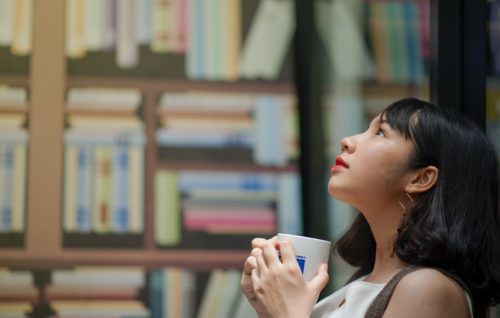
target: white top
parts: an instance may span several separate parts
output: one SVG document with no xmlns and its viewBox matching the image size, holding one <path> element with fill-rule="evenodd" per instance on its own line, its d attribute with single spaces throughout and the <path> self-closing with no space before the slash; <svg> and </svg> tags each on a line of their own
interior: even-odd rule
<svg viewBox="0 0 500 318">
<path fill-rule="evenodd" d="M 333 293 L 316 304 L 311 315 L 311 318 L 360 318 L 364 317 L 369 307 L 381 290 L 384 288 L 385 284 L 372 283 L 363 281 L 364 277 L 363 277 L 355 281 L 354 281 Z M 469 296 L 464 290 L 470 311 L 470 317 L 473 317 L 471 301 Z M 345 299 L 344 303 L 339 307 L 340 303 Z"/>
<path fill-rule="evenodd" d="M 375 298 L 384 287 L 386 284 L 381 284 L 366 282 L 360 279 L 350 283 L 322 300 L 316 304 L 311 315 L 311 318 L 340 318 L 345 317 L 351 318 L 364 317 L 369 307 Z M 343 305 L 339 307 L 340 303 L 345 299 L 345 301 Z"/>
</svg>

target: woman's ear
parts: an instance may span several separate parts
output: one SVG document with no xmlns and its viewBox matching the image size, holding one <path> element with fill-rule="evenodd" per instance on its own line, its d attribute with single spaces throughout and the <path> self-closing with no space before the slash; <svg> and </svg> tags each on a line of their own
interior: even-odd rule
<svg viewBox="0 0 500 318">
<path fill-rule="evenodd" d="M 422 193 L 427 191 L 433 187 L 436 183 L 438 179 L 438 173 L 439 171 L 437 167 L 433 166 L 426 166 L 428 167 L 421 168 L 416 170 L 408 184 L 406 185 L 405 190 L 408 193 Z"/>
</svg>

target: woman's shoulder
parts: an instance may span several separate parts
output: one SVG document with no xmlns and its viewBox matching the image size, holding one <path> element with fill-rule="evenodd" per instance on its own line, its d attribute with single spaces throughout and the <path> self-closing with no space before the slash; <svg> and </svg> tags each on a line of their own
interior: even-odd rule
<svg viewBox="0 0 500 318">
<path fill-rule="evenodd" d="M 455 280 L 438 270 L 430 268 L 423 268 L 412 272 L 403 277 L 397 286 L 387 308 L 385 317 L 401 317 L 402 313 L 406 317 L 414 317 L 407 315 L 412 314 L 416 317 L 465 317 L 469 317 L 470 308 L 465 291 Z"/>
</svg>

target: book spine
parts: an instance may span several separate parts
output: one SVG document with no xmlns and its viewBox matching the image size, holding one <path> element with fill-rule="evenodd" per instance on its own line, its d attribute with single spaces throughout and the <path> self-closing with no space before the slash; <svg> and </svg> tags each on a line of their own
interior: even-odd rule
<svg viewBox="0 0 500 318">
<path fill-rule="evenodd" d="M 155 176 L 155 215 L 157 222 L 155 222 L 155 237 L 157 242 L 162 245 L 169 246 L 179 244 L 181 237 L 180 194 L 178 189 L 177 178 L 177 174 L 169 171 L 159 171 Z"/>
<path fill-rule="evenodd" d="M 92 205 L 93 197 L 92 193 L 93 181 L 93 148 L 89 145 L 78 145 L 77 163 L 76 184 L 76 232 L 86 233 L 92 230 L 93 217 L 92 214 Z"/>
<path fill-rule="evenodd" d="M 13 34 L 14 16 L 14 0 L 4 0 L 0 2 L 0 46 L 4 46 L 7 47 L 11 45 L 12 41 Z"/>
<path fill-rule="evenodd" d="M 138 65 L 139 61 L 139 48 L 136 41 L 135 34 L 135 26 L 136 28 L 134 17 L 134 0 L 120 0 L 117 4 L 117 32 L 116 55 L 116 63 L 118 67 L 125 69 L 129 69 Z"/>
<path fill-rule="evenodd" d="M 164 53 L 168 52 L 169 46 L 169 30 L 171 22 L 171 1 L 159 0 L 154 0 L 153 5 L 153 36 L 152 41 L 150 46 L 152 51 L 156 53 Z"/>
<path fill-rule="evenodd" d="M 13 232 L 22 233 L 25 227 L 25 198 L 26 188 L 25 190 L 26 182 L 26 159 L 27 145 L 23 143 L 24 144 L 16 144 L 14 151 L 14 160 L 13 193 L 13 211 L 12 230 Z"/>
<path fill-rule="evenodd" d="M 67 232 L 76 232 L 77 228 L 77 201 L 76 197 L 77 193 L 77 188 L 78 158 L 78 147 L 73 144 L 67 144 L 65 148 L 65 171 L 64 178 L 65 176 L 64 189 L 64 230 Z"/>
<path fill-rule="evenodd" d="M 130 217 L 129 222 L 130 224 L 129 233 L 142 233 L 144 226 L 144 173 L 145 168 L 144 159 L 144 150 L 142 146 L 132 145 L 129 148 L 129 179 L 128 196 L 129 200 L 128 204 Z"/>
<path fill-rule="evenodd" d="M 130 226 L 129 199 L 128 201 L 129 193 L 129 187 L 133 185 L 130 182 L 128 174 L 129 172 L 129 151 L 128 147 L 120 145 L 116 145 L 111 149 L 113 150 L 112 159 L 111 179 L 112 185 L 112 196 L 111 200 L 112 206 L 112 230 L 116 233 L 125 233 L 130 230 Z"/>
<path fill-rule="evenodd" d="M 12 189 L 13 181 L 14 157 L 14 144 L 3 144 L 3 170 L 3 179 L 4 187 L 3 185 L 4 197 L 1 217 L 0 224 L 0 232 L 11 232 L 12 228 L 12 203 L 13 187 Z"/>
<path fill-rule="evenodd" d="M 86 55 L 85 37 L 84 33 L 85 25 L 84 27 L 85 13 L 85 5 L 84 0 L 68 0 L 66 4 L 66 20 L 65 33 L 66 56 L 69 58 L 81 58 Z"/>
<path fill-rule="evenodd" d="M 135 29 L 136 33 L 135 37 L 139 45 L 145 45 L 151 42 L 152 36 L 152 16 L 153 12 L 152 8 L 153 0 L 143 0 L 141 1 L 134 1 L 134 8 L 136 25 Z"/>
<path fill-rule="evenodd" d="M 205 42 L 203 26 L 204 13 L 204 0 L 188 0 L 188 12 L 189 16 L 188 21 L 188 47 L 187 54 L 186 73 L 189 78 L 194 80 L 202 78 L 204 73 L 204 67 L 203 54 L 206 43 Z"/>
<path fill-rule="evenodd" d="M 11 49 L 12 54 L 17 55 L 23 56 L 28 55 L 31 51 L 32 47 L 33 19 L 33 0 L 16 0 L 15 5 L 14 30 L 12 42 Z"/>
<path fill-rule="evenodd" d="M 111 184 L 110 180 L 111 174 L 111 146 L 96 146 L 94 150 L 94 191 L 93 214 L 93 228 L 96 233 L 108 233 L 111 229 L 111 219 L 110 221 L 111 214 L 110 210 Z"/>
</svg>

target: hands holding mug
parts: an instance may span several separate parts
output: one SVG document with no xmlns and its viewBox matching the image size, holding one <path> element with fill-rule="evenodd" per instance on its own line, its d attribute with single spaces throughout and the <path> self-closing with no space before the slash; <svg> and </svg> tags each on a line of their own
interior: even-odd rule
<svg viewBox="0 0 500 318">
<path fill-rule="evenodd" d="M 252 251 L 245 261 L 241 281 L 242 290 L 249 301 L 260 317 L 305 317 L 309 316 L 321 290 L 326 286 L 329 278 L 327 270 L 327 266 L 330 244 L 322 243 L 321 256 L 318 260 L 309 252 L 317 249 L 313 248 L 307 253 L 313 256 L 299 255 L 294 247 L 300 247 L 301 243 L 295 240 L 302 239 L 315 240 L 308 238 L 280 234 L 268 240 L 261 238 L 257 238 L 252 241 Z M 314 268 L 314 276 L 308 280 L 304 275 L 309 267 Z M 317 240 L 316 245 L 326 241 Z M 324 261 L 318 263 L 320 258 Z"/>
</svg>

